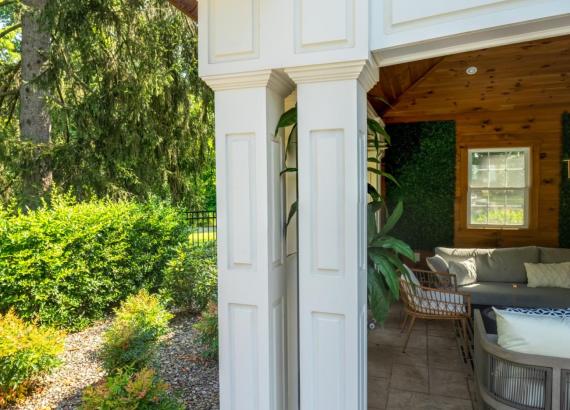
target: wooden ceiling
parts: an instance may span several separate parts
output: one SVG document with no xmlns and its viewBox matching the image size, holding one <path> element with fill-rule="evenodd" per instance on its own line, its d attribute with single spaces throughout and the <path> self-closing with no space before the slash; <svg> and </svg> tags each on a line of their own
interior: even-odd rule
<svg viewBox="0 0 570 410">
<path fill-rule="evenodd" d="M 559 37 L 469 52 L 438 58 L 380 68 L 380 82 L 369 94 L 370 101 L 386 122 L 399 122 L 438 118 L 452 118 L 460 114 L 489 111 L 513 110 L 564 104 L 570 104 L 570 36 Z M 475 75 L 466 75 L 466 69 L 471 66 L 477 67 L 478 71 Z"/>
</svg>

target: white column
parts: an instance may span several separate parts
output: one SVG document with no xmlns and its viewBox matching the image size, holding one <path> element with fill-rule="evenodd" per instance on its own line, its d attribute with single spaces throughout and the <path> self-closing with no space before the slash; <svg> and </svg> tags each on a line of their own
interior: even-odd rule
<svg viewBox="0 0 570 410">
<path fill-rule="evenodd" d="M 350 62 L 293 68 L 285 70 L 297 84 L 299 141 L 298 152 L 299 186 L 299 264 L 300 400 L 302 410 L 367 410 L 367 369 L 366 234 L 366 188 L 367 92 L 378 79 L 378 70 L 367 61 Z"/>
<path fill-rule="evenodd" d="M 287 409 L 287 365 L 285 254 L 283 230 L 283 187 L 280 175 L 282 156 L 282 141 L 274 133 L 277 122 L 283 111 L 283 99 L 292 89 L 293 83 L 283 74 L 269 70 L 250 73 L 204 78 L 216 93 L 216 145 L 218 228 L 220 370 L 220 402 L 222 410 Z"/>
</svg>

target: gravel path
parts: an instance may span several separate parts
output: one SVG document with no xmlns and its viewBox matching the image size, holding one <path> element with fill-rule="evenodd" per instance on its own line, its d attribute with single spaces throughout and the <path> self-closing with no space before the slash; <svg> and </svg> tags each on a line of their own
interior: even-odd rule
<svg viewBox="0 0 570 410">
<path fill-rule="evenodd" d="M 172 332 L 167 336 L 165 342 L 158 355 L 159 373 L 171 386 L 176 395 L 185 403 L 188 409 L 197 410 L 218 410 L 218 370 L 217 363 L 201 359 L 199 346 L 195 341 L 196 332 L 192 327 L 197 320 L 195 316 L 179 314 L 171 323 Z M 68 335 L 66 339 L 62 365 L 55 372 L 41 380 L 35 393 L 24 402 L 8 410 L 65 410 L 78 409 L 81 401 L 81 393 L 84 388 L 101 380 L 106 375 L 97 356 L 102 340 L 102 334 L 109 325 L 111 321 L 103 321 L 81 332 Z"/>
<path fill-rule="evenodd" d="M 201 348 L 196 341 L 196 332 L 192 327 L 198 318 L 191 316 L 179 315 L 170 322 L 172 331 L 158 356 L 160 367 L 159 374 L 167 381 L 190 410 L 213 410 L 219 408 L 218 366 L 215 362 L 203 360 L 200 355 Z"/>
<path fill-rule="evenodd" d="M 23 403 L 12 408 L 16 410 L 40 410 L 55 409 L 59 410 L 76 409 L 80 402 L 82 389 L 100 380 L 105 374 L 97 357 L 97 353 L 102 341 L 101 335 L 109 325 L 111 321 L 105 321 L 80 332 L 68 335 L 65 341 L 65 350 L 62 358 L 63 364 L 53 373 L 43 378 L 40 382 L 37 391 Z"/>
</svg>

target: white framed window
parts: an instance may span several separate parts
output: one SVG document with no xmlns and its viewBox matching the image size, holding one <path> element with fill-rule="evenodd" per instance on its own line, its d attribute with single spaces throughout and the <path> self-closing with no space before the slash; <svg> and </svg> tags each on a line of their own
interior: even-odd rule
<svg viewBox="0 0 570 410">
<path fill-rule="evenodd" d="M 505 148 L 469 149 L 468 192 L 468 210 L 467 215 L 469 228 L 520 229 L 528 228 L 529 222 L 529 194 L 531 182 L 530 174 L 530 148 L 525 147 L 521 148 Z"/>
</svg>

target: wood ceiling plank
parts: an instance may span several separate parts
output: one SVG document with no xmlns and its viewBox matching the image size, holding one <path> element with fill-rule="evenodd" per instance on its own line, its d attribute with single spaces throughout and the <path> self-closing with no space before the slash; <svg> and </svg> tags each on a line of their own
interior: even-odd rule
<svg viewBox="0 0 570 410">
<path fill-rule="evenodd" d="M 570 36 L 555 38 L 475 51 L 449 56 L 438 60 L 432 59 L 382 68 L 380 73 L 382 82 L 370 92 L 372 101 L 379 91 L 386 90 L 383 94 L 391 105 L 379 104 L 381 113 L 387 121 L 394 122 L 403 118 L 454 115 L 475 112 L 517 110 L 570 103 Z M 478 73 L 472 77 L 466 74 L 465 69 L 471 65 L 478 67 Z"/>
</svg>

